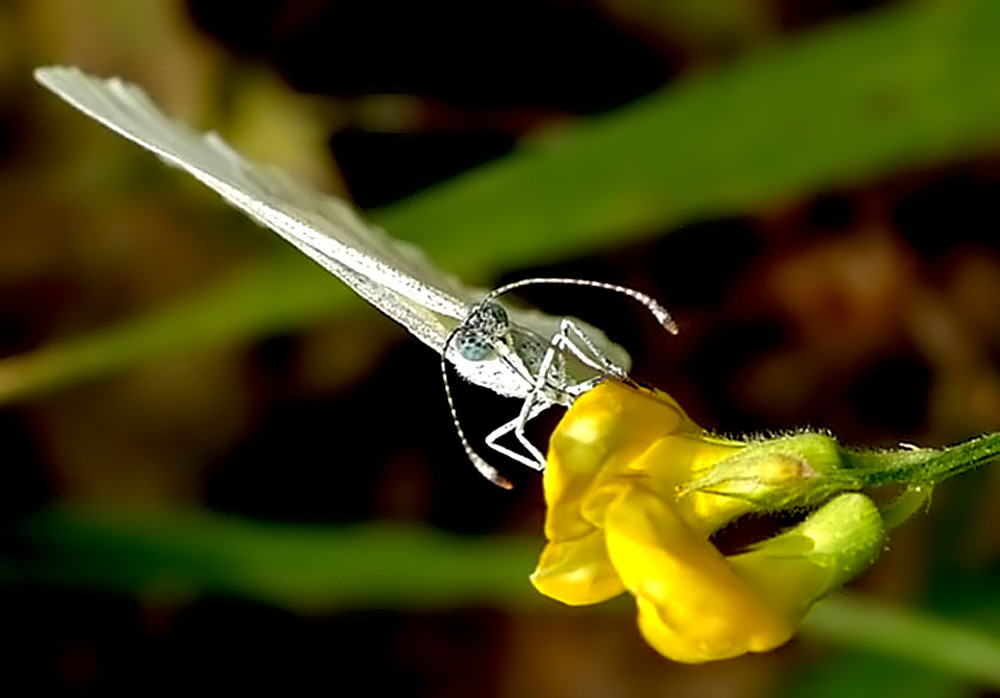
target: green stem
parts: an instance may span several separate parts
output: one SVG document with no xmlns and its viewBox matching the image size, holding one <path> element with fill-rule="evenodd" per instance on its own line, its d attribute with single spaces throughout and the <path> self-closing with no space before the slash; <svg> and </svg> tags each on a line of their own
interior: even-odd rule
<svg viewBox="0 0 1000 698">
<path fill-rule="evenodd" d="M 912 487 L 933 486 L 947 478 L 976 468 L 989 462 L 1000 458 L 1000 431 L 942 449 L 919 449 L 882 452 L 870 452 L 842 449 L 841 456 L 845 471 L 859 480 L 863 487 L 878 487 L 896 484 L 904 484 Z"/>
</svg>

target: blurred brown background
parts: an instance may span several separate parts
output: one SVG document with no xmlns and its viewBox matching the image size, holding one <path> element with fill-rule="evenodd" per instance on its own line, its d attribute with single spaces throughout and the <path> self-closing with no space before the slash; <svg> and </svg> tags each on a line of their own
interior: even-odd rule
<svg viewBox="0 0 1000 698">
<path fill-rule="evenodd" d="M 13 402 L 0 412 L 7 478 L 2 493 L 8 583 L 0 591 L 10 685 L 77 695 L 188 689 L 455 696 L 862 695 L 903 687 L 913 695 L 980 695 L 985 689 L 808 637 L 769 655 L 702 667 L 671 665 L 642 644 L 627 606 L 581 613 L 557 609 L 287 610 L 253 599 L 195 592 L 182 601 L 94 584 L 19 576 L 18 568 L 39 552 L 21 526 L 54 504 L 149 512 L 199 509 L 266 523 L 346 524 L 376 520 L 420 523 L 461 535 L 541 535 L 540 482 L 512 465 L 515 493 L 495 490 L 465 462 L 445 407 L 435 355 L 378 315 L 363 309 L 157 357 Z M 38 64 L 67 63 L 140 82 L 169 112 L 206 128 L 218 128 L 239 145 L 367 208 L 380 207 L 509 152 L 526 133 L 609 111 L 693 75 L 720 69 L 798 37 L 907 3 L 848 0 L 689 3 L 656 0 L 474 3 L 331 0 L 253 2 L 6 0 L 0 8 L 0 352 L 14 358 L 199 296 L 277 246 L 197 184 L 100 128 L 34 84 L 29 73 Z M 903 441 L 936 446 L 1000 428 L 999 150 L 978 155 L 837 186 L 795 200 L 767 203 L 736 218 L 708 218 L 646 233 L 644 239 L 475 281 L 491 284 L 537 274 L 603 279 L 643 289 L 669 305 L 683 331 L 669 338 L 625 303 L 549 288 L 528 296 L 550 312 L 577 314 L 604 328 L 633 354 L 636 377 L 670 391 L 701 424 L 723 433 L 773 432 L 805 425 L 830 429 L 848 444 L 891 447 Z M 1000 626 L 1000 604 L 990 600 L 998 576 L 1000 479 L 988 468 L 939 489 L 931 511 L 895 533 L 889 553 L 857 586 L 877 597 Z M 465 389 L 458 398 L 470 432 L 481 433 L 511 408 Z"/>
</svg>

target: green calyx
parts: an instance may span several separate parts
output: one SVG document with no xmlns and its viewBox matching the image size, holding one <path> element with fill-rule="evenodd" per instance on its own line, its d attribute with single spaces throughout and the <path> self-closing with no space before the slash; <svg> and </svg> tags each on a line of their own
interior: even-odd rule
<svg viewBox="0 0 1000 698">
<path fill-rule="evenodd" d="M 678 488 L 680 497 L 695 491 L 739 498 L 752 503 L 757 510 L 767 512 L 820 506 L 838 494 L 895 486 L 903 489 L 902 493 L 881 509 L 887 526 L 892 527 L 908 518 L 925 504 L 933 487 L 945 479 L 1000 458 L 1000 433 L 994 433 L 941 449 L 907 447 L 894 450 L 872 451 L 844 448 L 833 436 L 814 432 L 801 433 L 745 442 L 744 448 L 708 468 L 696 478 Z"/>
<path fill-rule="evenodd" d="M 833 498 L 795 526 L 755 545 L 748 551 L 728 558 L 731 564 L 746 578 L 757 583 L 762 592 L 778 598 L 794 598 L 802 600 L 798 609 L 803 615 L 814 602 L 869 567 L 883 550 L 885 543 L 885 525 L 879 510 L 871 499 L 859 493 L 844 493 Z"/>
<path fill-rule="evenodd" d="M 802 432 L 797 434 L 747 442 L 741 450 L 713 465 L 698 477 L 678 489 L 681 495 L 696 491 L 738 498 L 751 502 L 760 510 L 773 511 L 816 504 L 824 501 L 837 492 L 860 489 L 860 483 L 845 469 L 842 451 L 836 439 L 828 435 L 811 432 Z"/>
</svg>

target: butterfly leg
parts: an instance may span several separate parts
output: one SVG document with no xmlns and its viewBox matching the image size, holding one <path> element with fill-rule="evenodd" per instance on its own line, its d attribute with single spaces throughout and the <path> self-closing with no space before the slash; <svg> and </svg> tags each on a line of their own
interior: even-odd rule
<svg viewBox="0 0 1000 698">
<path fill-rule="evenodd" d="M 522 403 L 518 416 L 495 429 L 486 436 L 485 442 L 491 449 L 535 470 L 543 470 L 546 462 L 545 455 L 526 437 L 525 430 L 527 423 L 557 401 L 546 394 L 546 388 L 550 386 L 550 374 L 558 356 L 566 352 L 570 353 L 585 365 L 597 371 L 599 375 L 570 386 L 557 376 L 557 389 L 571 397 L 581 394 L 609 376 L 626 379 L 627 372 L 608 358 L 573 321 L 565 318 L 560 321 L 559 331 L 552 336 L 537 364 L 531 390 Z M 500 439 L 512 431 L 529 456 L 513 450 L 499 443 Z M 534 363 L 529 357 L 522 355 L 528 364 Z"/>
<path fill-rule="evenodd" d="M 601 378 L 609 376 L 621 379 L 627 378 L 627 371 L 616 364 L 600 350 L 578 325 L 568 318 L 563 318 L 560 322 L 560 331 L 551 339 L 549 351 L 565 350 L 572 354 L 584 364 L 602 374 Z M 584 348 L 589 354 L 585 353 Z"/>
<path fill-rule="evenodd" d="M 544 400 L 540 402 L 534 394 L 526 398 L 518 416 L 495 429 L 486 436 L 485 441 L 490 448 L 514 460 L 535 470 L 543 470 L 545 465 L 545 457 L 527 438 L 524 433 L 524 427 L 526 423 L 546 409 L 551 403 Z M 498 439 L 513 431 L 518 440 L 529 453 L 530 457 L 526 456 L 498 443 Z"/>
<path fill-rule="evenodd" d="M 602 353 L 578 326 L 569 319 L 563 318 L 560 323 L 560 329 L 550 340 L 539 362 L 532 389 L 523 402 L 518 417 L 496 429 L 486 437 L 487 444 L 495 450 L 537 470 L 545 469 L 545 456 L 526 436 L 525 429 L 528 422 L 554 403 L 545 393 L 548 377 L 558 355 L 568 351 L 584 364 L 594 369 L 599 375 L 573 386 L 571 391 L 566 390 L 571 386 L 559 385 L 560 390 L 570 392 L 574 396 L 586 391 L 608 376 L 623 378 L 627 376 L 626 372 Z M 498 439 L 512 430 L 516 438 L 532 458 L 528 458 L 499 444 Z M 583 345 L 583 350 L 576 343 Z"/>
<path fill-rule="evenodd" d="M 550 401 L 568 406 L 575 397 L 585 392 L 606 378 L 612 377 L 624 380 L 628 378 L 627 372 L 606 356 L 572 320 L 564 318 L 560 321 L 559 331 L 551 337 L 540 360 L 529 362 L 537 365 L 537 370 L 534 374 L 532 388 L 522 407 L 522 415 L 526 415 L 532 404 L 541 396 L 546 395 L 547 388 L 555 387 L 563 395 L 545 398 Z M 566 353 L 570 353 L 582 363 L 596 371 L 598 375 L 574 384 L 569 384 L 563 374 L 563 364 L 556 364 L 556 357 Z M 553 366 L 557 365 L 560 375 L 550 376 Z M 526 417 L 521 424 L 521 431 L 530 417 Z M 574 339 L 583 347 L 578 346 Z"/>
</svg>

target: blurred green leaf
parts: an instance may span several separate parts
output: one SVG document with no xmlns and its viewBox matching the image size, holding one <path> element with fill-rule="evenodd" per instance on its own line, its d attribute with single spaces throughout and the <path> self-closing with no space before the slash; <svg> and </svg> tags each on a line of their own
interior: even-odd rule
<svg viewBox="0 0 1000 698">
<path fill-rule="evenodd" d="M 1000 144 L 1000 42 L 1000 3 L 990 0 L 951 3 L 908 3 L 876 12 L 802 36 L 727 69 L 690 78 L 614 112 L 568 127 L 565 132 L 531 140 L 517 153 L 378 212 L 375 220 L 397 235 L 419 240 L 434 258 L 458 269 L 510 268 L 611 245 L 696 219 L 756 211 L 775 202 L 827 187 L 853 185 L 896 171 L 971 155 Z"/>
<path fill-rule="evenodd" d="M 528 582 L 542 541 L 505 536 L 463 537 L 406 525 L 367 524 L 344 526 L 260 523 L 204 512 L 119 512 L 78 508 L 52 508 L 22 523 L 21 536 L 39 551 L 30 559 L 0 563 L 0 578 L 7 584 L 40 583 L 108 588 L 149 597 L 183 598 L 204 593 L 221 593 L 256 599 L 299 611 L 365 607 L 380 608 L 448 607 L 480 605 L 514 608 L 555 609 L 559 606 L 535 593 Z M 803 629 L 803 633 L 884 656 L 905 660 L 985 685 L 1000 686 L 1000 639 L 982 632 L 910 610 L 850 597 L 830 599 L 816 607 Z"/>
<path fill-rule="evenodd" d="M 1000 143 L 1000 3 L 991 0 L 952 3 L 912 3 L 882 10 L 806 35 L 722 71 L 696 76 L 618 111 L 530 139 L 513 154 L 372 215 L 393 234 L 416 242 L 445 268 L 481 278 L 501 270 L 541 263 L 621 243 L 694 219 L 757 211 L 774 202 L 826 187 L 848 186 L 908 167 L 922 166 L 972 155 Z M 112 371 L 146 358 L 210 342 L 233 341 L 281 330 L 331 312 L 343 303 L 320 274 L 287 273 L 287 262 L 264 260 L 259 280 L 237 279 L 169 309 L 78 340 L 0 362 L 0 403 Z"/>
<path fill-rule="evenodd" d="M 841 698 L 846 695 L 855 698 L 883 698 L 887 696 L 905 696 L 909 698 L 953 698 L 978 695 L 968 684 L 978 684 L 979 680 L 974 676 L 965 677 L 966 681 L 953 673 L 895 658 L 880 652 L 869 652 L 861 649 L 843 648 L 838 651 L 822 655 L 822 661 L 804 662 L 798 666 L 778 692 L 777 698 Z"/>
<path fill-rule="evenodd" d="M 830 598 L 815 609 L 803 627 L 803 632 L 872 652 L 907 660 L 951 674 L 963 676 L 989 686 L 1000 687 L 1000 638 L 972 628 L 902 608 L 852 598 Z"/>
<path fill-rule="evenodd" d="M 26 398 L 72 383 L 109 374 L 133 365 L 139 361 L 165 355 L 189 347 L 236 342 L 293 328 L 318 317 L 336 312 L 348 306 L 360 306 L 360 301 L 347 292 L 343 285 L 320 268 L 298 255 L 278 254 L 261 263 L 226 278 L 216 286 L 198 295 L 128 321 L 70 340 L 45 346 L 35 351 L 0 360 L 0 403 Z"/>
<path fill-rule="evenodd" d="M 526 581 L 541 543 L 505 537 L 460 537 L 418 527 L 399 525 L 320 526 L 297 524 L 265 524 L 198 511 L 152 513 L 80 508 L 51 509 L 25 522 L 21 531 L 30 542 L 41 545 L 47 554 L 29 564 L 8 568 L 7 581 L 43 582 L 113 588 L 127 593 L 173 595 L 221 593 L 263 600 L 282 607 L 304 610 L 362 607 L 379 608 L 434 606 L 545 604 Z"/>
</svg>

